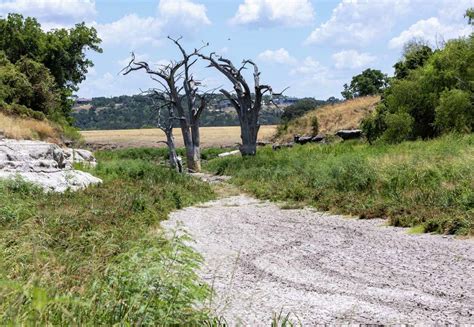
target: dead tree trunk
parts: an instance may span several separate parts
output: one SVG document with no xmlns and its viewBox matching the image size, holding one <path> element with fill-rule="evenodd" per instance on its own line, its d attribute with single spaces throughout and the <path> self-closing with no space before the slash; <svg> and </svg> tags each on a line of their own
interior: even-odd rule
<svg viewBox="0 0 474 327">
<path fill-rule="evenodd" d="M 171 131 L 165 131 L 166 139 L 167 139 L 166 143 L 168 147 L 169 153 L 169 158 L 170 166 L 178 172 L 182 172 L 183 170 L 181 160 L 177 154 L 176 149 L 174 138 L 173 134 L 171 129 Z"/>
<path fill-rule="evenodd" d="M 208 57 L 199 53 L 200 57 L 208 61 L 211 67 L 215 68 L 225 76 L 233 85 L 234 93 L 228 91 L 223 89 L 220 90 L 224 95 L 232 104 L 236 111 L 239 119 L 241 131 L 241 137 L 242 143 L 240 147 L 240 151 L 243 156 L 254 155 L 256 154 L 258 132 L 260 127 L 259 120 L 259 116 L 262 106 L 262 101 L 263 95 L 267 92 L 272 93 L 272 88 L 268 85 L 260 85 L 260 73 L 256 64 L 250 60 L 245 60 L 238 70 L 230 60 L 221 57 L 215 58 L 215 54 L 211 53 Z M 254 69 L 253 75 L 254 77 L 254 93 L 252 94 L 250 87 L 242 74 L 242 70 L 246 69 L 246 65 L 252 65 Z"/>
<path fill-rule="evenodd" d="M 173 133 L 174 122 L 176 118 L 174 115 L 173 110 L 172 102 L 162 93 L 161 93 L 156 90 L 149 90 L 147 93 L 151 98 L 154 106 L 157 110 L 157 122 L 156 126 L 164 132 L 166 137 L 166 141 L 164 143 L 167 145 L 169 153 L 169 162 L 171 167 L 178 172 L 182 174 L 183 170 L 181 159 L 177 154 L 174 136 Z M 167 107 L 167 111 L 164 115 L 162 109 Z"/>
<path fill-rule="evenodd" d="M 192 53 L 188 54 L 181 45 L 178 38 L 177 40 L 168 37 L 179 49 L 182 55 L 182 59 L 178 61 L 172 61 L 169 65 L 163 66 L 157 70 L 152 70 L 146 62 L 136 62 L 133 53 L 132 58 L 129 64 L 124 70 L 124 75 L 136 70 L 144 70 L 157 82 L 163 87 L 162 92 L 167 95 L 167 100 L 173 107 L 174 115 L 174 119 L 178 120 L 186 150 L 186 161 L 188 170 L 194 172 L 199 172 L 201 168 L 200 139 L 199 132 L 199 121 L 201 114 L 205 107 L 205 99 L 206 93 L 202 94 L 198 94 L 198 87 L 200 83 L 194 79 L 190 71 L 192 66 L 196 63 L 200 49 L 195 49 Z"/>
</svg>

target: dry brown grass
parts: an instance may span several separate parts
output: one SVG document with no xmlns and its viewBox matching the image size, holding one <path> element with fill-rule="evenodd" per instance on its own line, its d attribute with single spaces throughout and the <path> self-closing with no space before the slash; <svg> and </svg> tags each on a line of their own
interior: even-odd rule
<svg viewBox="0 0 474 327">
<path fill-rule="evenodd" d="M 81 133 L 86 142 L 94 147 L 109 146 L 113 145 L 121 148 L 128 147 L 152 147 L 163 146 L 163 144 L 157 142 L 166 140 L 164 133 L 158 129 L 130 129 L 128 130 L 110 130 L 82 131 Z M 240 127 L 236 126 L 228 126 L 224 127 L 201 127 L 201 143 L 202 147 L 210 147 L 231 146 L 241 142 L 240 135 Z M 276 133 L 276 126 L 272 125 L 266 125 L 260 127 L 259 136 L 259 140 L 268 140 Z M 176 128 L 174 131 L 176 142 L 178 147 L 183 146 L 180 128 Z"/>
<path fill-rule="evenodd" d="M 380 96 L 369 96 L 354 99 L 333 105 L 327 105 L 316 109 L 289 123 L 288 128 L 289 129 L 277 138 L 282 141 L 288 141 L 292 140 L 295 134 L 304 135 L 311 135 L 311 118 L 315 116 L 317 117 L 319 124 L 319 132 L 325 134 L 333 134 L 341 129 L 349 129 L 358 128 L 362 119 L 372 112 L 376 105 L 380 100 Z"/>
<path fill-rule="evenodd" d="M 57 142 L 59 139 L 59 132 L 52 124 L 46 121 L 40 121 L 32 119 L 15 117 L 7 116 L 0 112 L 0 131 L 2 131 L 7 138 L 18 139 L 43 140 L 53 142 Z"/>
</svg>

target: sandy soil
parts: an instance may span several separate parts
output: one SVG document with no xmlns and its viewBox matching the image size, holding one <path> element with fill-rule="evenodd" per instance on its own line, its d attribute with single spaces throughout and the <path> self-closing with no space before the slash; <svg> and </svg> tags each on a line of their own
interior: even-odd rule
<svg viewBox="0 0 474 327">
<path fill-rule="evenodd" d="M 111 130 L 83 131 L 81 132 L 87 144 L 94 149 L 118 147 L 118 148 L 133 147 L 150 147 L 165 146 L 157 142 L 166 140 L 164 133 L 158 129 L 131 129 L 129 130 Z M 224 127 L 200 127 L 201 137 L 201 147 L 207 147 L 233 146 L 237 143 L 241 143 L 240 134 L 240 127 L 236 126 L 228 126 Z M 276 126 L 272 125 L 266 125 L 260 127 L 259 136 L 259 140 L 268 140 L 273 136 L 276 130 Z M 178 148 L 183 145 L 180 129 L 175 129 L 174 132 Z"/>
<path fill-rule="evenodd" d="M 194 238 L 193 246 L 203 255 L 205 262 L 201 272 L 202 278 L 214 288 L 216 294 L 211 304 L 217 314 L 224 316 L 231 325 L 268 326 L 273 314 L 280 312 L 291 313 L 292 319 L 306 325 L 321 323 L 358 323 L 409 324 L 457 323 L 474 324 L 474 241 L 436 235 L 409 235 L 406 229 L 385 226 L 384 220 L 360 220 L 318 212 L 310 209 L 284 210 L 273 204 L 241 195 L 226 198 L 174 212 L 163 225 L 170 230 L 182 225 Z"/>
</svg>

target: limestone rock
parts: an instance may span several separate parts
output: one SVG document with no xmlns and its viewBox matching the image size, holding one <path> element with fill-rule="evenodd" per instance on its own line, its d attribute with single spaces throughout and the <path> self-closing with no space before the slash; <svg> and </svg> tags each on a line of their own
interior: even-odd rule
<svg viewBox="0 0 474 327">
<path fill-rule="evenodd" d="M 337 133 L 336 131 L 336 135 L 340 137 L 344 140 L 357 139 L 362 137 L 362 130 L 358 129 L 353 129 L 351 130 L 339 130 Z"/>
<path fill-rule="evenodd" d="M 73 190 L 81 189 L 93 184 L 101 183 L 102 181 L 88 173 L 73 169 L 73 162 L 81 162 L 92 165 L 96 164 L 95 158 L 88 150 L 63 149 L 57 145 L 40 141 L 20 140 L 0 139 L 0 179 L 20 177 L 25 180 L 41 186 L 46 191 L 64 192 L 68 189 Z"/>
</svg>

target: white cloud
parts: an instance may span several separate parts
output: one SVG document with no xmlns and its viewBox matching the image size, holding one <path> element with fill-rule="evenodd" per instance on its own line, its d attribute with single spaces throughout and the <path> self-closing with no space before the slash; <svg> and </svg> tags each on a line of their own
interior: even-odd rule
<svg viewBox="0 0 474 327">
<path fill-rule="evenodd" d="M 106 24 L 94 24 L 104 44 L 109 45 L 129 44 L 133 46 L 144 44 L 148 44 L 155 45 L 159 44 L 162 38 L 162 23 L 159 19 L 152 17 L 140 17 L 135 14 L 127 15 L 114 22 Z"/>
<path fill-rule="evenodd" d="M 364 67 L 371 63 L 373 63 L 376 59 L 376 57 L 371 55 L 367 53 L 360 53 L 355 50 L 343 50 L 332 55 L 332 59 L 333 59 L 335 63 L 335 67 L 338 69 L 354 69 Z"/>
<path fill-rule="evenodd" d="M 188 0 L 161 0 L 158 6 L 158 11 L 157 16 L 147 17 L 141 17 L 135 14 L 127 15 L 118 20 L 108 24 L 96 24 L 100 36 L 105 44 L 119 45 L 120 44 L 128 44 L 134 47 L 145 44 L 156 45 L 160 45 L 164 37 L 169 34 L 182 35 L 191 35 L 198 31 L 200 27 L 211 23 L 206 14 L 206 7 L 200 4 L 196 4 Z"/>
<path fill-rule="evenodd" d="M 376 1 L 362 0 L 343 0 L 333 11 L 330 19 L 322 24 L 312 32 L 306 41 L 306 44 L 317 44 L 328 43 L 336 45 L 366 45 L 371 41 L 381 36 L 390 31 L 394 24 L 397 17 L 400 17 L 408 8 L 409 0 L 380 0 Z"/>
<path fill-rule="evenodd" d="M 147 77 L 145 73 L 141 74 L 131 74 L 124 76 L 119 73 L 113 73 L 107 72 L 103 74 L 95 76 L 90 75 L 85 81 L 81 83 L 78 95 L 87 98 L 97 96 L 105 96 L 130 95 L 139 93 L 141 89 L 146 90 L 156 86 L 156 83 Z"/>
<path fill-rule="evenodd" d="M 292 85 L 292 89 L 305 90 L 303 95 L 307 96 L 309 94 L 318 94 L 318 96 L 322 98 L 332 96 L 339 92 L 342 88 L 342 86 L 345 80 L 339 76 L 335 75 L 334 70 L 328 68 L 310 56 L 308 56 L 290 71 L 290 75 L 291 75 L 297 78 L 296 83 Z"/>
<path fill-rule="evenodd" d="M 168 23 L 179 25 L 185 25 L 188 27 L 195 27 L 195 24 L 209 25 L 211 22 L 207 16 L 206 9 L 205 5 L 193 3 L 192 1 L 186 0 L 161 0 L 158 6 L 158 16 L 165 20 Z"/>
<path fill-rule="evenodd" d="M 300 26 L 310 24 L 314 18 L 314 10 L 310 1 L 308 0 L 245 0 L 244 3 L 240 4 L 235 15 L 231 20 L 232 24 L 243 25 L 252 25 L 260 27 L 265 26 L 285 25 L 286 26 Z"/>
<path fill-rule="evenodd" d="M 314 59 L 310 56 L 308 56 L 297 66 L 290 71 L 291 76 L 292 75 L 296 75 L 317 76 L 326 76 L 329 72 L 328 68 L 324 66 L 318 61 Z"/>
<path fill-rule="evenodd" d="M 258 57 L 259 60 L 273 63 L 286 64 L 294 64 L 297 60 L 291 56 L 286 49 L 282 48 L 275 50 L 266 50 L 259 54 Z"/>
<path fill-rule="evenodd" d="M 473 30 L 466 24 L 443 24 L 437 17 L 432 17 L 425 20 L 420 20 L 401 33 L 396 37 L 392 38 L 389 43 L 389 48 L 400 48 L 407 42 L 414 38 L 419 38 L 427 41 L 432 44 L 436 44 L 442 41 L 461 36 L 469 35 Z"/>
<path fill-rule="evenodd" d="M 97 13 L 94 0 L 16 0 L 12 1 L 0 1 L 0 15 L 4 16 L 9 13 L 20 13 L 26 16 L 31 16 L 35 17 L 41 22 L 52 25 L 56 27 L 78 22 L 91 20 Z"/>
</svg>

